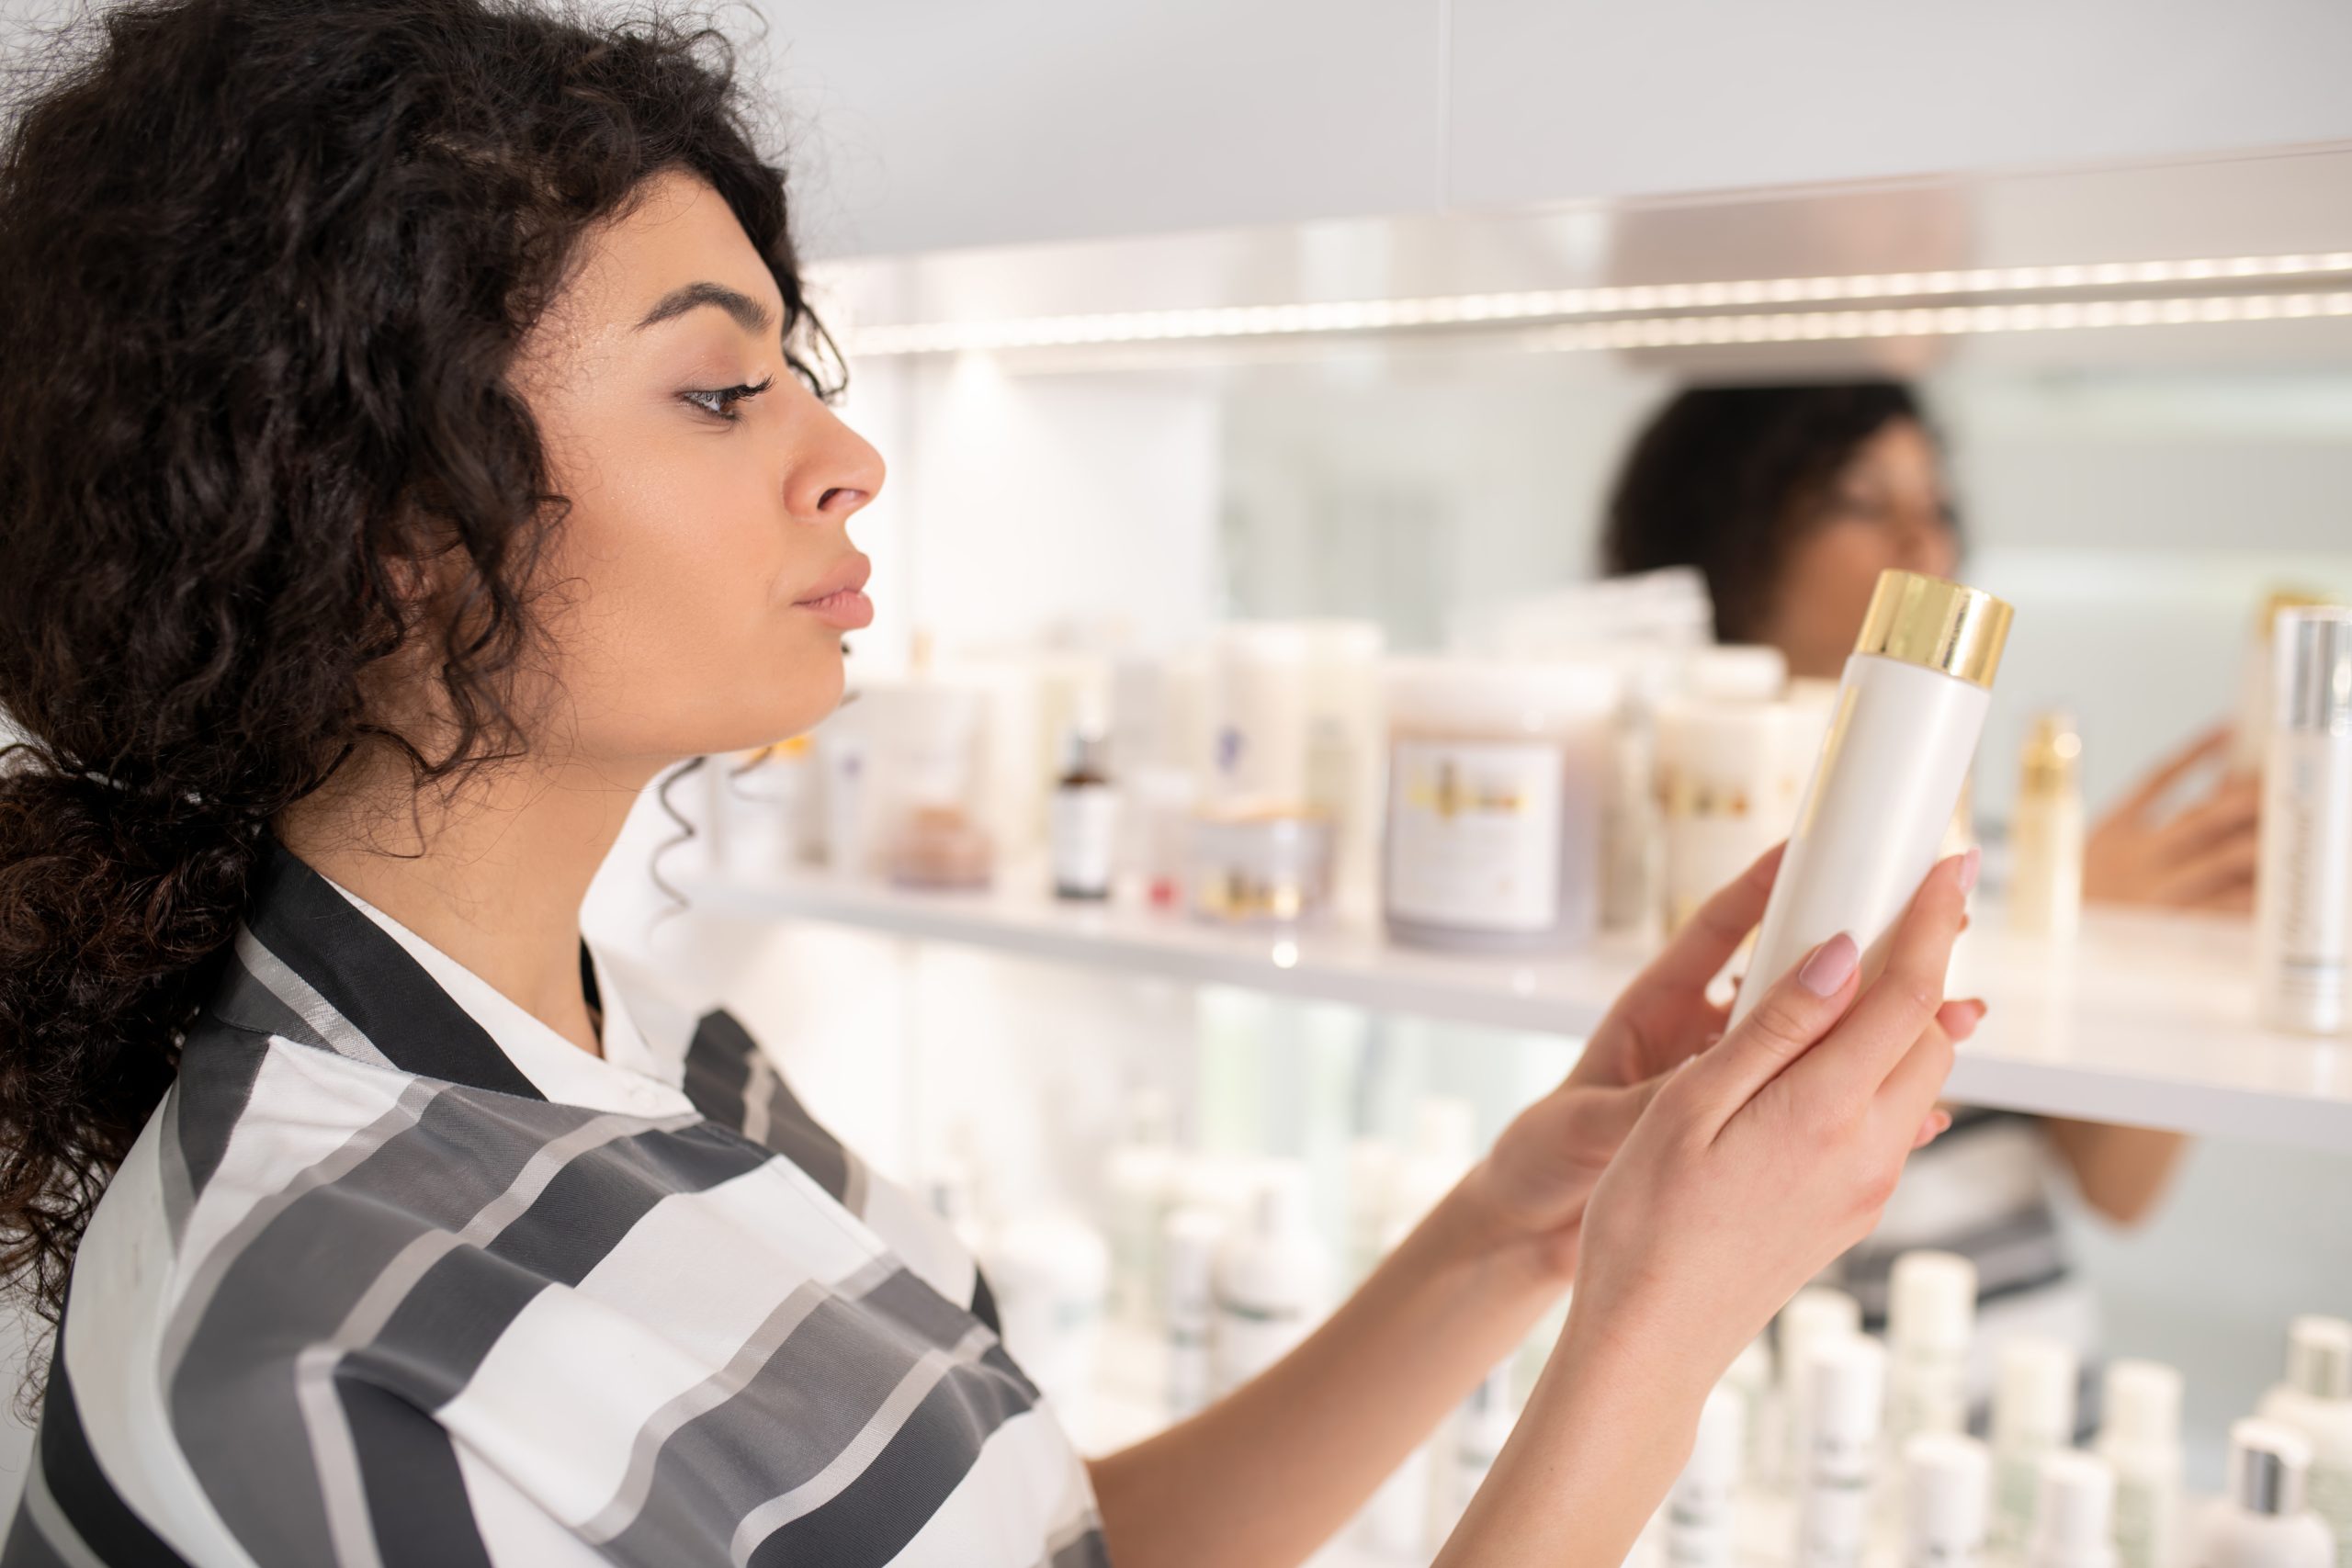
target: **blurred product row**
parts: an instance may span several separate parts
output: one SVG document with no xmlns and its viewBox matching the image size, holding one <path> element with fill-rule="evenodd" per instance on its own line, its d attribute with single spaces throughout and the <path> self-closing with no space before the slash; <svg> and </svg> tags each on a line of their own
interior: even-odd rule
<svg viewBox="0 0 2352 1568">
<path fill-rule="evenodd" d="M 1968 1568 L 1988 1561 L 2052 1568 L 2352 1568 L 2352 1322 L 2313 1314 L 2290 1324 L 2285 1376 L 2232 1431 L 2224 1491 L 2193 1506 L 2184 1483 L 2181 1372 L 2148 1359 L 2087 1358 L 2066 1340 L 2000 1328 L 1998 1314 L 1980 1317 L 1978 1268 L 1966 1257 L 1919 1248 L 1894 1259 L 1882 1314 L 1846 1292 L 1817 1283 L 1798 1293 L 1735 1364 L 1708 1404 L 1689 1462 L 1635 1556 L 1685 1568 L 1792 1561 L 1811 1568 Z M 979 1254 L 996 1290 L 1007 1342 L 1080 1437 L 1106 1445 L 1183 1418 L 1262 1371 L 1301 1340 L 1459 1179 L 1476 1156 L 1470 1106 L 1442 1096 L 1421 1100 L 1406 1146 L 1361 1138 L 1349 1152 L 1344 1217 L 1323 1225 L 1305 1162 L 1196 1154 L 1170 1143 L 1164 1103 L 1142 1098 L 1130 1137 L 1111 1151 L 1100 1187 L 1102 1227 L 1067 1209 L 982 1221 L 967 1165 L 950 1160 L 932 1180 L 930 1196 Z M 1427 1562 L 1491 1466 L 1559 1333 L 1566 1302 L 1378 1491 L 1350 1530 L 1352 1550 L 1386 1562 Z"/>
<path fill-rule="evenodd" d="M 2000 647 L 1995 635 L 1976 673 L 1939 688 L 1974 687 L 1947 719 L 1928 684 L 1853 699 L 1902 659 L 1936 671 L 1949 646 L 1849 661 L 1845 682 L 1792 678 L 1775 648 L 1710 643 L 1706 588 L 1695 572 L 1677 569 L 1555 592 L 1500 619 L 1489 647 L 1462 658 L 1384 657 L 1378 628 L 1357 622 L 1246 623 L 1219 627 L 1199 650 L 1164 660 L 1066 653 L 981 660 L 857 684 L 854 699 L 808 737 L 709 763 L 705 819 L 716 864 L 757 878 L 822 863 L 839 875 L 946 890 L 1023 881 L 1066 899 L 1134 902 L 1216 922 L 1380 921 L 1391 941 L 1422 947 L 1541 954 L 1574 950 L 1603 932 L 1652 941 L 1796 826 L 1832 732 L 1880 716 L 1876 762 L 1847 758 L 1881 817 L 1916 779 L 1928 810 L 1954 773 L 1963 781 L 1939 847 L 1951 853 L 1974 841 L 1967 775 Z M 2272 1027 L 2327 1035 L 2352 1027 L 2352 611 L 2279 599 L 2259 615 L 2232 745 L 2237 764 L 2263 774 L 2260 1012 Z M 2079 919 L 2086 836 L 2079 732 L 2071 716 L 2040 713 L 2026 734 L 2006 832 L 2006 917 L 2020 934 L 2063 942 Z M 1889 571 L 1916 589 L 1984 599 L 1934 580 Z"/>
</svg>

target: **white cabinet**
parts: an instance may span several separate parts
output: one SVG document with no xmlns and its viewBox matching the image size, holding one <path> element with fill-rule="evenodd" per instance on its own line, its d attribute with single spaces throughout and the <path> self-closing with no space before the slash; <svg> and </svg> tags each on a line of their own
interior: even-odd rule
<svg viewBox="0 0 2352 1568">
<path fill-rule="evenodd" d="M 2137 160 L 2352 137 L 2352 96 L 2343 90 L 2344 63 L 2352 60 L 2352 9 L 2334 0 L 2252 0 L 2228 7 L 2194 0 L 2003 0 L 1973 5 L 1888 5 L 1880 0 L 1645 0 L 1635 6 L 1555 0 L 1451 0 L 1447 193 L 1456 207 L 1692 192 L 2046 164 Z"/>
<path fill-rule="evenodd" d="M 783 91 L 793 175 L 804 191 L 805 242 L 815 254 L 868 254 L 1427 209 L 1437 204 L 1442 170 L 1439 0 L 830 0 L 827 4 L 771 6 L 773 79 Z"/>
</svg>

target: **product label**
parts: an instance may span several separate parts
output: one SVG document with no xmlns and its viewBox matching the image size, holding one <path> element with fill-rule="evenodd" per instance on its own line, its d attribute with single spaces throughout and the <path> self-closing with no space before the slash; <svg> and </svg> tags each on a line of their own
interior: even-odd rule
<svg viewBox="0 0 2352 1568">
<path fill-rule="evenodd" d="M 1055 887 L 1062 893 L 1092 896 L 1107 894 L 1112 881 L 1117 826 L 1116 793 L 1103 784 L 1060 787 L 1051 800 L 1050 850 Z"/>
<path fill-rule="evenodd" d="M 2286 996 L 2340 1009 L 2352 953 L 2352 900 L 2346 897 L 2347 871 L 2352 861 L 2352 739 L 2319 734 L 2278 736 L 2269 758 L 2262 823 L 2261 923 L 2276 966 L 2269 982 Z"/>
<path fill-rule="evenodd" d="M 2309 1472 L 2308 1500 L 2311 1507 L 2327 1524 L 2335 1537 L 2336 1568 L 2352 1568 L 2352 1465 L 2324 1462 L 2315 1463 Z"/>
<path fill-rule="evenodd" d="M 1540 743 L 1399 741 L 1393 748 L 1389 801 L 1385 903 L 1392 916 L 1446 927 L 1515 933 L 1541 933 L 1560 923 L 1564 758 L 1558 747 Z"/>
</svg>

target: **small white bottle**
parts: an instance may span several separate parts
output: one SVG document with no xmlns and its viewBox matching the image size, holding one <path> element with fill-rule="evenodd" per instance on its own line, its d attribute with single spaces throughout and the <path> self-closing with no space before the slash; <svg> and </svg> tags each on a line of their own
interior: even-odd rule
<svg viewBox="0 0 2352 1568">
<path fill-rule="evenodd" d="M 1995 1469 L 1995 1504 L 1992 1542 L 1996 1552 L 2021 1551 L 2030 1538 L 2039 1495 L 2041 1461 L 2048 1452 L 2071 1446 L 2075 1421 L 2078 1368 L 2075 1349 L 2060 1341 L 2021 1337 L 2001 1347 L 1991 1421 L 1991 1442 Z"/>
<path fill-rule="evenodd" d="M 2286 1380 L 2265 1394 L 2260 1415 L 2295 1429 L 2312 1447 L 2307 1489 L 2310 1505 L 2335 1535 L 2338 1568 L 2352 1568 L 2352 1321 L 2317 1315 L 2298 1317 L 2290 1323 Z"/>
<path fill-rule="evenodd" d="M 1904 1448 L 1904 1568 L 1980 1568 L 1985 1554 L 1990 1497 L 1990 1456 L 1984 1443 L 1962 1434 L 1928 1431 L 1911 1438 Z"/>
<path fill-rule="evenodd" d="M 1777 1470 L 1777 1446 L 1770 1424 L 1774 1394 L 1774 1369 L 1768 1337 L 1760 1335 L 1743 1348 L 1725 1373 L 1723 1382 L 1741 1394 L 1744 1416 L 1743 1470 L 1751 1482 L 1771 1477 Z"/>
<path fill-rule="evenodd" d="M 2179 1430 L 2183 1380 L 2177 1370 L 2151 1360 L 2120 1359 L 2109 1363 L 2105 1371 L 2101 1426 L 2095 1447 L 2116 1472 L 2114 1534 L 2120 1568 L 2171 1568 L 2177 1554 L 2177 1520 L 2184 1469 Z"/>
<path fill-rule="evenodd" d="M 2071 715 L 2054 709 L 2036 716 L 2024 748 L 2019 784 L 2009 822 L 2010 877 L 2007 898 L 2009 927 L 2022 935 L 2066 940 L 2077 933 L 2081 909 L 2086 818 L 2080 782 L 2081 740 Z"/>
<path fill-rule="evenodd" d="M 1792 1487 L 1801 1483 L 1806 1443 L 1806 1359 L 1815 1347 L 1860 1335 L 1860 1304 L 1852 1295 L 1829 1286 L 1811 1286 L 1798 1292 L 1783 1307 L 1777 1319 L 1778 1363 L 1781 1378 L 1779 1445 L 1782 1476 Z"/>
<path fill-rule="evenodd" d="M 1086 1426 L 1109 1284 L 1111 1251 L 1100 1234 L 1075 1214 L 1049 1210 L 1024 1214 L 996 1229 L 989 1240 L 985 1262 L 998 1306 L 1005 1348 L 1060 1414 L 1065 1424 L 1081 1429 Z"/>
<path fill-rule="evenodd" d="M 1107 743 L 1100 734 L 1074 729 L 1067 739 L 1064 771 L 1056 782 L 1049 810 L 1049 848 L 1055 895 L 1061 899 L 1101 900 L 1110 897 L 1118 848 L 1118 795 L 1106 769 Z"/>
<path fill-rule="evenodd" d="M 1892 570 L 1882 573 L 1841 682 L 1837 708 L 1760 925 L 1758 944 L 1730 1019 L 1735 1027 L 1761 995 L 1817 944 L 1844 931 L 1861 945 L 1867 975 L 1874 971 L 1880 943 L 1931 869 L 1973 761 L 2013 612 L 2007 604 L 1982 592 L 1926 576 Z"/>
<path fill-rule="evenodd" d="M 2211 1500 L 2199 1521 L 2194 1568 L 2328 1568 L 2334 1560 L 2334 1542 L 2325 1524 L 2304 1505 L 2310 1447 L 2297 1432 L 2278 1423 L 2249 1418 L 2234 1422 L 2230 1430 L 2230 1457 L 2225 1495 Z"/>
<path fill-rule="evenodd" d="M 2095 1455 L 2071 1449 L 2059 1449 L 2044 1454 L 2040 1466 L 2035 1519 L 2025 1568 L 2116 1568 L 2111 1528 L 2116 1478 L 2108 1464 Z"/>
<path fill-rule="evenodd" d="M 1668 1494 L 1666 1506 L 1665 1556 L 1669 1568 L 1733 1568 L 1738 1555 L 1736 1501 L 1742 1477 L 1747 1423 L 1747 1401 L 1737 1389 L 1724 1382 L 1712 1391 L 1702 1407 L 1692 1450 Z"/>
<path fill-rule="evenodd" d="M 1172 1139 L 1173 1120 L 1167 1096 L 1155 1089 L 1139 1090 L 1130 1101 L 1127 1136 L 1111 1147 L 1104 1163 L 1104 1182 L 1109 1201 L 1113 1269 L 1112 1297 L 1114 1314 L 1130 1325 L 1148 1325 L 1159 1313 L 1162 1301 L 1159 1253 L 1163 1225 L 1178 1190 L 1180 1161 Z"/>
<path fill-rule="evenodd" d="M 1802 1382 L 1805 1449 L 1800 1457 L 1796 1568 L 1855 1568 L 1861 1560 L 1869 1534 L 1871 1492 L 1882 1425 L 1885 1353 L 1875 1340 L 1858 1335 L 1815 1343 L 1805 1351 Z"/>
<path fill-rule="evenodd" d="M 2352 608 L 2284 609 L 2275 620 L 2272 728 L 2264 773 L 2256 893 L 2256 981 L 2260 1017 L 2268 1027 L 2311 1034 L 2341 1034 L 2352 1028 Z"/>
<path fill-rule="evenodd" d="M 1894 1262 L 1889 1280 L 1889 1438 L 1898 1454 L 1911 1437 L 1924 1433 L 1956 1433 L 1965 1429 L 1968 1412 L 1967 1365 L 1974 1322 L 1978 1271 L 1969 1258 L 1945 1251 L 1916 1250 L 1902 1254 Z"/>
<path fill-rule="evenodd" d="M 1170 1212 L 1163 1225 L 1161 1253 L 1162 1312 L 1166 1355 L 1166 1400 L 1170 1420 L 1182 1420 L 1206 1406 L 1212 1397 L 1211 1348 L 1215 1315 L 1214 1265 L 1229 1222 L 1219 1209 L 1188 1204 Z"/>
<path fill-rule="evenodd" d="M 1320 1313 L 1328 1285 L 1320 1242 L 1311 1223 L 1309 1173 L 1302 1162 L 1270 1159 L 1257 1175 L 1252 1211 L 1247 1224 L 1227 1236 L 1217 1254 L 1215 1271 L 1216 1317 L 1212 1343 L 1213 1385 L 1220 1397 L 1273 1364 L 1308 1335 Z"/>
</svg>

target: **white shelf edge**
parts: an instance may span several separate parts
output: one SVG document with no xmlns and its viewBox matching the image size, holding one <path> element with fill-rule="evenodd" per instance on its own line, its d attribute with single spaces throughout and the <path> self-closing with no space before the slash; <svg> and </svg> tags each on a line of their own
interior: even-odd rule
<svg viewBox="0 0 2352 1568">
<path fill-rule="evenodd" d="M 2244 933 L 2191 918 L 2100 916 L 2065 966 L 1992 932 L 1958 967 L 1956 985 L 1985 994 L 1994 1012 L 1959 1055 L 1946 1090 L 1954 1102 L 2341 1152 L 2352 1150 L 2352 1042 L 2311 1041 L 2259 1031 L 2245 1016 Z M 1574 1037 L 1590 1031 L 1646 954 L 1637 943 L 1608 940 L 1573 955 L 1528 959 L 1437 953 L 1389 944 L 1373 930 L 1339 922 L 1293 931 L 1214 927 L 1170 911 L 1062 903 L 1042 895 L 918 892 L 808 872 L 758 882 L 707 870 L 683 878 L 680 888 L 700 912 L 754 920 L 799 919 L 1193 984 L 1212 984 L 1498 1029 Z"/>
</svg>

